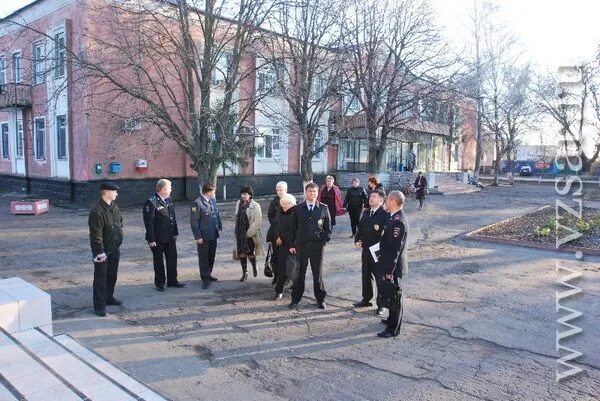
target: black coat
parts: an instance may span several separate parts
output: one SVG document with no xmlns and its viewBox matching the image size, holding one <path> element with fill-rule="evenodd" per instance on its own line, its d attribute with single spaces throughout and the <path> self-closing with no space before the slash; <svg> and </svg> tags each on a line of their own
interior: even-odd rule
<svg viewBox="0 0 600 401">
<path fill-rule="evenodd" d="M 425 176 L 421 176 L 421 178 L 419 181 L 419 177 L 416 178 L 414 184 L 416 191 L 416 198 L 419 199 L 424 199 L 426 194 L 426 192 L 428 185 Z"/>
<path fill-rule="evenodd" d="M 279 196 L 275 196 L 275 197 L 270 203 L 268 209 L 268 218 L 270 226 L 267 232 L 266 241 L 270 242 L 271 241 L 275 241 L 276 237 L 274 232 L 275 228 L 279 221 L 281 211 L 280 200 Z"/>
<path fill-rule="evenodd" d="M 398 277 L 401 277 L 408 273 L 408 263 L 406 251 L 409 226 L 406 216 L 401 209 L 388 218 L 384 226 L 384 230 L 380 246 L 381 255 L 378 264 L 377 269 L 380 274 L 393 274 Z"/>
<path fill-rule="evenodd" d="M 292 230 L 294 234 L 294 247 L 300 247 L 310 242 L 320 242 L 324 244 L 330 240 L 331 234 L 331 220 L 328 206 L 322 203 L 318 202 L 310 213 L 306 201 L 305 201 L 296 206 L 293 220 Z"/>
<path fill-rule="evenodd" d="M 170 198 L 163 201 L 158 194 L 155 194 L 145 202 L 143 210 L 143 218 L 146 231 L 145 238 L 147 242 L 167 243 L 174 239 L 179 233 L 176 218 L 174 204 Z"/>
<path fill-rule="evenodd" d="M 344 202 L 343 207 L 347 209 L 362 209 L 366 203 L 368 205 L 368 197 L 366 192 L 364 188 L 360 187 L 351 187 L 347 190 Z"/>
<path fill-rule="evenodd" d="M 361 241 L 364 249 L 372 246 L 381 241 L 383 229 L 386 223 L 389 218 L 389 214 L 380 206 L 372 216 L 370 216 L 371 209 L 366 209 L 363 213 L 359 224 L 357 233 L 355 238 L 355 242 Z"/>
<path fill-rule="evenodd" d="M 92 208 L 89 214 L 88 222 L 90 234 L 90 243 L 92 252 L 94 257 L 102 253 L 109 254 L 119 249 L 123 239 L 123 230 L 122 217 L 118 206 L 113 202 L 109 205 L 101 199 L 98 204 Z"/>
<path fill-rule="evenodd" d="M 289 247 L 293 246 L 294 236 L 293 226 L 294 222 L 295 212 L 296 206 L 292 206 L 291 208 L 286 211 L 281 210 L 279 215 L 278 224 L 274 226 L 273 233 L 273 241 L 277 241 L 277 238 L 281 238 L 283 244 Z"/>
</svg>

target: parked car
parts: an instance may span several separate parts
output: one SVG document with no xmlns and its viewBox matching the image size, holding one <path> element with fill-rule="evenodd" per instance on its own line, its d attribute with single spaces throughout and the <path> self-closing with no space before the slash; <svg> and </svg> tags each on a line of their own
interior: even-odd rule
<svg viewBox="0 0 600 401">
<path fill-rule="evenodd" d="M 521 167 L 519 173 L 520 176 L 530 176 L 532 175 L 532 171 L 531 166 L 527 165 L 525 165 Z"/>
</svg>

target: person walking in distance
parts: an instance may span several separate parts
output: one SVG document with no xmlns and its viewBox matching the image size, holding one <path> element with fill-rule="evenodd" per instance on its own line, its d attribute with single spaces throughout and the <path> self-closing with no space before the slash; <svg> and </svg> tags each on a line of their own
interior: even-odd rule
<svg viewBox="0 0 600 401">
<path fill-rule="evenodd" d="M 354 307 L 368 307 L 372 306 L 371 300 L 373 299 L 373 280 L 376 274 L 376 262 L 369 248 L 380 243 L 385 224 L 390 216 L 382 206 L 384 202 L 385 195 L 381 189 L 374 189 L 371 193 L 369 200 L 370 209 L 364 210 L 355 239 L 355 245 L 362 250 L 361 256 L 362 298 L 359 302 L 354 303 Z M 380 304 L 378 296 L 377 301 L 377 316 L 383 315 L 383 309 Z"/>
<path fill-rule="evenodd" d="M 143 219 L 146 231 L 145 238 L 153 254 L 154 276 L 154 282 L 156 290 L 162 292 L 166 281 L 167 287 L 182 288 L 186 285 L 178 281 L 177 276 L 177 255 L 176 240 L 179 233 L 176 218 L 174 205 L 170 197 L 172 190 L 172 182 L 166 179 L 159 179 L 156 185 L 156 192 L 145 203 L 143 209 Z M 165 258 L 166 260 L 166 276 L 165 273 Z"/>
<path fill-rule="evenodd" d="M 264 256 L 265 252 L 260 228 L 262 219 L 262 214 L 260 205 L 253 199 L 253 190 L 250 186 L 241 187 L 240 196 L 240 200 L 236 201 L 235 214 L 234 245 L 233 256 L 234 260 L 239 260 L 242 268 L 242 273 L 241 282 L 246 281 L 248 277 L 247 268 L 248 259 L 252 266 L 254 278 L 258 275 L 256 256 Z"/>
<path fill-rule="evenodd" d="M 120 248 L 123 238 L 123 226 L 121 213 L 115 202 L 119 188 L 115 183 L 107 182 L 100 185 L 100 200 L 90 211 L 88 219 L 90 242 L 94 265 L 93 294 L 94 313 L 102 317 L 107 316 L 106 305 L 120 305 L 123 303 L 114 297 L 114 291 L 116 283 L 120 256 Z"/>
<path fill-rule="evenodd" d="M 377 267 L 378 292 L 381 294 L 381 286 L 384 280 L 388 281 L 392 281 L 397 285 L 401 287 L 401 280 L 408 272 L 408 260 L 406 252 L 409 228 L 408 219 L 403 211 L 405 200 L 404 194 L 399 191 L 391 191 L 387 198 L 387 208 L 389 213 L 389 217 L 385 224 L 380 246 L 380 255 Z M 389 317 L 381 321 L 386 325 L 386 329 L 378 334 L 379 337 L 394 337 L 399 334 L 401 325 L 401 314 L 402 310 L 401 297 L 400 301 L 392 304 L 389 311 Z"/>
<path fill-rule="evenodd" d="M 423 207 L 424 200 L 426 195 L 428 183 L 422 172 L 418 172 L 418 175 L 416 179 L 415 178 L 414 186 L 416 190 L 416 197 L 419 201 L 419 209 L 420 211 Z"/>
<path fill-rule="evenodd" d="M 195 200 L 191 207 L 190 222 L 192 231 L 197 247 L 200 274 L 202 282 L 202 289 L 208 289 L 212 281 L 217 281 L 217 278 L 212 275 L 217 245 L 217 241 L 222 231 L 222 224 L 215 198 L 216 187 L 211 183 L 205 183 L 201 190 L 202 194 Z"/>
<path fill-rule="evenodd" d="M 368 202 L 367 194 L 364 188 L 360 187 L 360 180 L 356 177 L 352 179 L 352 186 L 348 190 L 346 194 L 343 206 L 348 212 L 350 218 L 352 234 L 349 238 L 353 238 L 356 234 L 364 205 Z"/>
<path fill-rule="evenodd" d="M 318 193 L 318 184 L 310 183 L 305 186 L 305 201 L 299 204 L 296 208 L 292 224 L 292 231 L 294 235 L 293 247 L 289 250 L 291 254 L 296 254 L 299 262 L 299 269 L 298 280 L 294 282 L 292 289 L 292 299 L 289 305 L 290 309 L 296 308 L 302 298 L 305 288 L 305 279 L 308 263 L 310 262 L 313 278 L 314 293 L 319 309 L 326 309 L 325 299 L 326 293 L 323 280 L 322 267 L 324 248 L 331 236 L 331 225 L 329 209 L 326 205 L 317 201 Z"/>
</svg>

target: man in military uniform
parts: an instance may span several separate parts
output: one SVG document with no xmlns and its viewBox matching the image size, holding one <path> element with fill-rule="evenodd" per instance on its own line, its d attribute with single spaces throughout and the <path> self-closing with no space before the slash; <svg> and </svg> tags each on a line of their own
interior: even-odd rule
<svg viewBox="0 0 600 401">
<path fill-rule="evenodd" d="M 292 222 L 293 242 L 294 246 L 290 249 L 290 253 L 296 254 L 299 262 L 299 273 L 298 280 L 294 282 L 292 289 L 292 299 L 289 305 L 290 309 L 296 308 L 302 298 L 305 287 L 305 277 L 309 261 L 310 261 L 313 278 L 314 293 L 319 309 L 326 309 L 325 298 L 326 294 L 322 274 L 322 265 L 324 246 L 330 240 L 331 232 L 331 223 L 329 209 L 326 205 L 317 201 L 319 188 L 317 184 L 310 183 L 305 186 L 305 201 L 296 206 L 296 212 Z"/>
<path fill-rule="evenodd" d="M 88 221 L 90 236 L 90 242 L 94 264 L 93 301 L 95 314 L 102 317 L 107 316 L 106 305 L 120 305 L 123 303 L 114 297 L 114 289 L 116 284 L 120 253 L 119 248 L 123 239 L 123 232 L 122 217 L 119 209 L 115 202 L 119 188 L 115 183 L 107 182 L 100 185 L 101 194 L 99 202 L 90 210 Z"/>
<path fill-rule="evenodd" d="M 218 280 L 212 274 L 216 252 L 217 244 L 217 240 L 222 229 L 222 224 L 215 198 L 216 186 L 211 183 L 205 183 L 202 187 L 202 193 L 194 202 L 191 207 L 190 223 L 197 247 L 200 274 L 202 281 L 202 288 L 206 289 L 210 286 L 211 282 Z"/>
<path fill-rule="evenodd" d="M 372 306 L 371 301 L 373 297 L 373 279 L 376 273 L 376 261 L 373 257 L 369 248 L 381 242 L 384 226 L 389 218 L 389 214 L 382 207 L 385 196 L 382 189 L 374 189 L 371 193 L 368 201 L 370 208 L 364 211 L 360 221 L 355 239 L 355 244 L 358 248 L 362 248 L 361 263 L 362 261 L 362 297 L 361 301 L 354 303 L 354 307 L 368 307 Z M 380 317 L 383 313 L 383 310 L 378 301 L 378 308 L 377 313 Z"/>
<path fill-rule="evenodd" d="M 408 273 L 408 263 L 406 251 L 409 226 L 407 218 L 403 211 L 405 198 L 402 192 L 398 191 L 393 191 L 388 195 L 386 204 L 389 213 L 389 217 L 384 226 L 380 247 L 381 254 L 377 266 L 378 293 L 382 294 L 381 287 L 383 281 L 393 281 L 396 285 L 400 286 L 400 279 Z M 378 334 L 379 337 L 394 337 L 399 334 L 401 323 L 402 302 L 401 297 L 401 287 L 398 295 L 389 310 L 389 318 L 381 321 L 387 325 L 386 329 Z"/>
<path fill-rule="evenodd" d="M 177 275 L 177 258 L 176 239 L 178 235 L 178 228 L 176 218 L 174 205 L 170 197 L 172 189 L 171 181 L 164 179 L 159 179 L 156 185 L 156 193 L 145 202 L 143 210 L 143 218 L 146 231 L 145 238 L 152 252 L 155 276 L 154 277 L 154 282 L 156 290 L 162 292 L 166 281 L 167 287 L 183 288 L 186 284 L 178 282 Z M 166 259 L 166 278 L 165 275 L 165 270 L 164 259 Z"/>
</svg>

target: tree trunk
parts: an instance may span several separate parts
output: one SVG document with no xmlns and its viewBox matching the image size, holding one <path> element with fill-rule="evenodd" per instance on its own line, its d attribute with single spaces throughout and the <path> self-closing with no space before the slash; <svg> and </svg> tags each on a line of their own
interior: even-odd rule
<svg viewBox="0 0 600 401">
<path fill-rule="evenodd" d="M 312 168 L 312 158 L 307 157 L 308 152 L 306 148 L 305 148 L 303 153 L 301 157 L 301 174 L 303 182 L 303 188 L 307 184 L 313 181 L 314 174 Z"/>
</svg>

